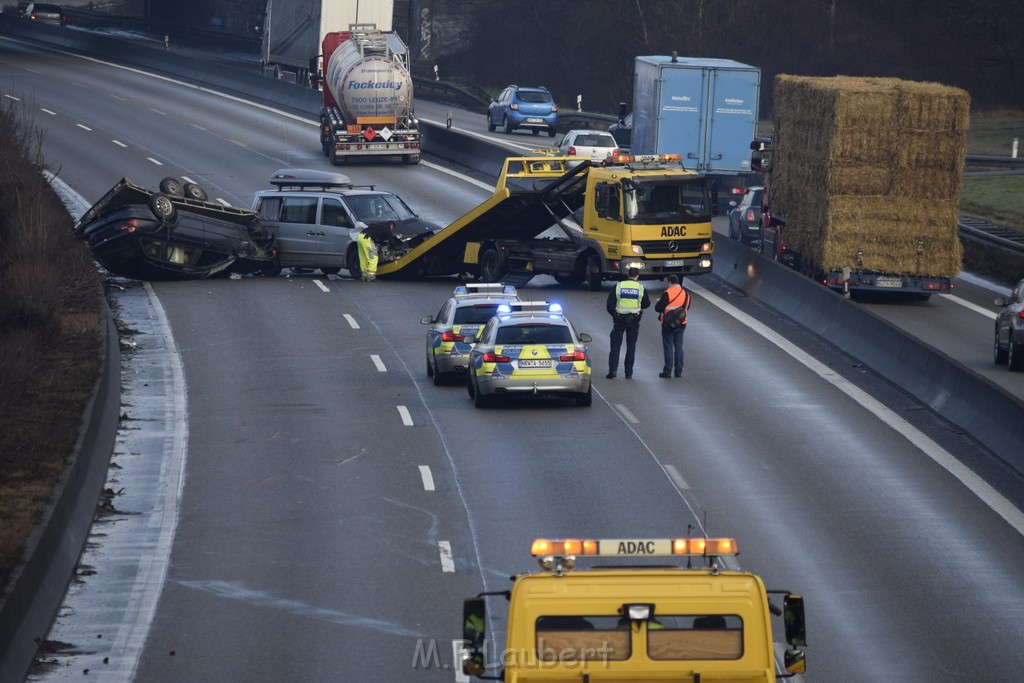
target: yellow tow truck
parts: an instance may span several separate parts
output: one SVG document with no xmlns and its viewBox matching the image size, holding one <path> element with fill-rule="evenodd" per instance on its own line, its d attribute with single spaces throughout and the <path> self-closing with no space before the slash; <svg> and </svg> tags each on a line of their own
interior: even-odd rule
<svg viewBox="0 0 1024 683">
<path fill-rule="evenodd" d="M 713 248 L 711 219 L 717 210 L 717 192 L 713 183 L 682 166 L 678 155 L 663 154 L 643 156 L 611 156 L 601 163 L 549 155 L 506 158 L 492 197 L 393 261 L 379 265 L 377 275 L 413 277 L 456 274 L 475 276 L 484 281 L 522 286 L 537 274 L 550 274 L 562 284 L 584 283 L 596 291 L 604 280 L 620 280 L 628 267 L 639 267 L 642 279 L 661 279 L 669 274 L 694 275 L 712 271 Z"/>
<path fill-rule="evenodd" d="M 604 683 L 634 683 L 642 681 L 709 683 L 765 683 L 805 673 L 805 622 L 802 596 L 786 591 L 769 591 L 755 574 L 721 568 L 722 558 L 739 554 L 735 539 L 726 538 L 639 539 L 537 539 L 531 549 L 544 571 L 517 575 L 511 591 L 487 592 L 464 601 L 462 667 L 464 675 L 510 683 L 545 681 Z M 502 596 L 508 600 L 507 635 L 504 650 L 485 653 L 488 618 L 485 597 Z M 787 646 L 781 646 L 777 662 L 771 622 L 772 614 L 782 618 Z M 615 562 L 611 565 L 577 569 L 578 557 Z M 670 557 L 686 566 L 644 563 L 637 558 Z M 781 597 L 782 608 L 770 602 L 769 595 Z"/>
</svg>

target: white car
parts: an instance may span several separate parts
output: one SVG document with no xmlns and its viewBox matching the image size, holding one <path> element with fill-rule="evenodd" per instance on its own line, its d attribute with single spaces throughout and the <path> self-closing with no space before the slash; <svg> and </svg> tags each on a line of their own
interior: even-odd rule
<svg viewBox="0 0 1024 683">
<path fill-rule="evenodd" d="M 588 130 L 570 130 L 560 142 L 559 149 L 564 156 L 574 156 L 596 162 L 603 161 L 607 156 L 618 154 L 618 146 L 613 136 L 606 131 Z"/>
</svg>

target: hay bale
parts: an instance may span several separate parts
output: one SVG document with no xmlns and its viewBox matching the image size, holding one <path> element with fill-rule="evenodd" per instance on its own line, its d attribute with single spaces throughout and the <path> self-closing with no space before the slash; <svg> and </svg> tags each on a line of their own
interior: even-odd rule
<svg viewBox="0 0 1024 683">
<path fill-rule="evenodd" d="M 773 146 L 773 204 L 787 222 L 787 240 L 820 270 L 856 269 L 892 273 L 951 277 L 959 271 L 962 252 L 956 229 L 969 113 L 969 97 L 965 91 L 934 83 L 921 83 L 896 79 L 842 77 L 820 78 L 779 75 L 776 79 L 775 104 L 775 138 Z"/>
</svg>

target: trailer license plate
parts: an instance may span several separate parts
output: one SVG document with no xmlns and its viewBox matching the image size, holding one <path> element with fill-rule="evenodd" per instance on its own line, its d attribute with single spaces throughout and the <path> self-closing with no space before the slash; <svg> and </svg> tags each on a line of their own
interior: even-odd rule
<svg viewBox="0 0 1024 683">
<path fill-rule="evenodd" d="M 684 266 L 685 262 L 681 260 L 670 260 L 665 262 L 664 267 L 679 267 Z"/>
<path fill-rule="evenodd" d="M 551 359 L 521 359 L 519 362 L 519 368 L 551 368 Z"/>
<path fill-rule="evenodd" d="M 371 145 L 367 145 L 367 149 L 374 150 L 382 150 L 387 148 L 387 145 L 383 144 L 369 144 Z"/>
<path fill-rule="evenodd" d="M 875 278 L 875 284 L 877 287 L 890 288 L 899 288 L 903 286 L 903 282 L 901 278 L 895 277 L 887 277 L 881 276 Z"/>
</svg>

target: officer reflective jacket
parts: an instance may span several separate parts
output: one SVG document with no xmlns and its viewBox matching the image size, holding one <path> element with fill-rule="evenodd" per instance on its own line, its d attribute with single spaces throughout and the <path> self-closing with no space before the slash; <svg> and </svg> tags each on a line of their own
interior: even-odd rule
<svg viewBox="0 0 1024 683">
<path fill-rule="evenodd" d="M 641 314 L 641 301 L 644 295 L 644 287 L 638 282 L 630 279 L 618 282 L 614 289 L 616 299 L 615 312 L 621 314 Z"/>
</svg>

